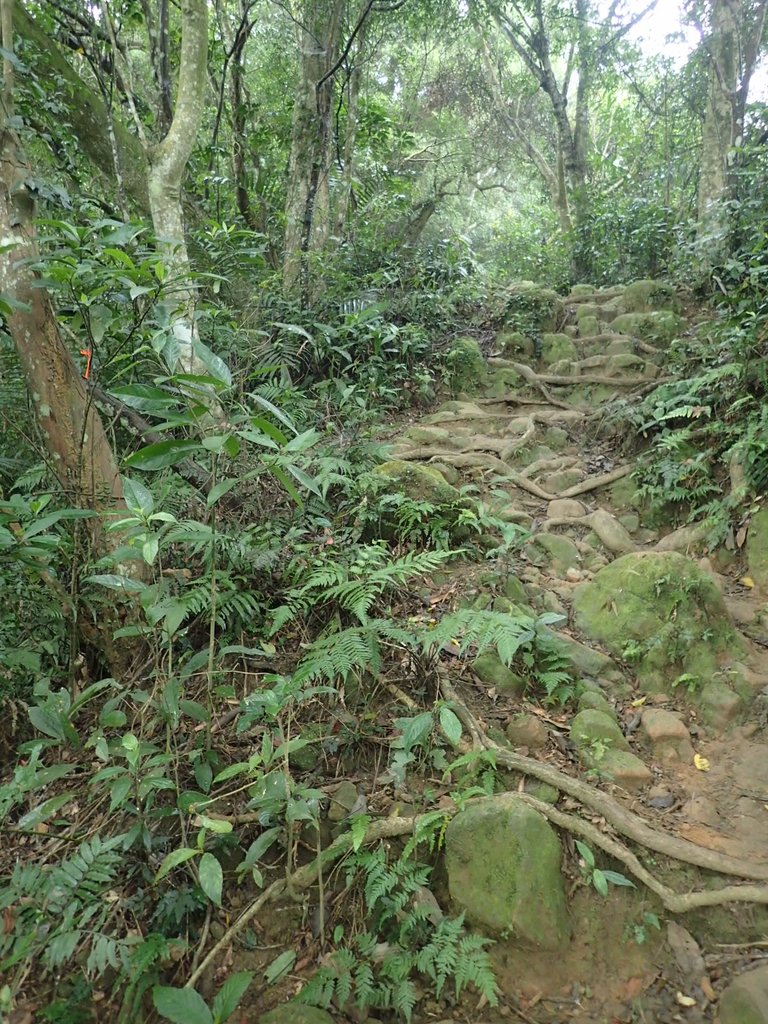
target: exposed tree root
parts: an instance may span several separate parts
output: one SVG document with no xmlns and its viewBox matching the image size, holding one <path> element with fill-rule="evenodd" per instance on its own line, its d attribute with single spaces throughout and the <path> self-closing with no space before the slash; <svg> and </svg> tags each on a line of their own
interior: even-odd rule
<svg viewBox="0 0 768 1024">
<path fill-rule="evenodd" d="M 192 987 L 205 971 L 234 939 L 260 912 L 267 905 L 284 894 L 293 895 L 306 889 L 316 881 L 324 869 L 350 851 L 352 847 L 350 833 L 345 833 L 338 838 L 314 860 L 300 868 L 286 879 L 279 879 L 272 883 L 233 923 L 211 949 L 186 982 L 184 987 Z M 383 839 L 412 833 L 419 822 L 420 818 L 406 818 L 395 817 L 376 820 L 369 825 L 362 843 L 368 845 Z"/>
<path fill-rule="evenodd" d="M 539 374 L 526 365 L 503 359 L 490 359 L 489 364 L 503 368 L 513 369 L 528 381 L 536 386 L 550 384 L 561 386 L 577 386 L 581 384 L 587 384 L 604 385 L 616 387 L 639 387 L 648 383 L 648 377 L 623 378 L 588 374 L 575 376 L 548 374 Z M 664 379 L 658 379 L 656 383 L 662 383 Z"/>
<path fill-rule="evenodd" d="M 494 752 L 497 763 L 549 784 L 572 797 L 599 814 L 614 828 L 628 838 L 651 850 L 676 860 L 718 873 L 768 882 L 768 863 L 758 864 L 700 847 L 680 837 L 658 832 L 639 817 L 626 809 L 610 795 L 562 772 L 552 766 L 515 753 L 497 745 L 489 738 L 463 703 L 445 674 L 441 672 L 440 683 L 443 696 L 452 702 L 456 713 L 482 748 Z M 752 902 L 763 902 L 751 898 Z"/>
</svg>

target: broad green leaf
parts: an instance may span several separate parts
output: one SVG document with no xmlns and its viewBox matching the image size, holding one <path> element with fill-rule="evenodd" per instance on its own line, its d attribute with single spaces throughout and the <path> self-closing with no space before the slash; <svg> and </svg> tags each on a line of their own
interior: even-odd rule
<svg viewBox="0 0 768 1024">
<path fill-rule="evenodd" d="M 61 808 L 74 799 L 74 794 L 67 793 L 52 797 L 36 807 L 21 817 L 17 823 L 17 827 L 22 830 L 31 829 L 50 818 Z"/>
<path fill-rule="evenodd" d="M 264 976 L 267 984 L 272 985 L 287 975 L 293 967 L 296 961 L 297 956 L 295 950 L 288 950 L 279 955 L 267 968 L 264 972 Z"/>
<path fill-rule="evenodd" d="M 200 449 L 197 441 L 185 439 L 170 439 L 153 443 L 132 454 L 125 460 L 125 464 L 137 469 L 152 471 L 172 466 L 188 457 L 191 452 Z"/>
<path fill-rule="evenodd" d="M 588 867 L 593 868 L 595 864 L 595 860 L 594 855 L 590 847 L 578 840 L 575 840 L 575 845 L 580 855 Z"/>
<path fill-rule="evenodd" d="M 179 988 L 156 986 L 153 989 L 153 1001 L 155 1008 L 160 1015 L 174 1024 L 213 1024 L 214 1019 L 212 1014 L 205 1002 L 197 992 L 190 988 Z"/>
<path fill-rule="evenodd" d="M 604 873 L 599 869 L 595 868 L 592 874 L 592 882 L 597 892 L 604 897 L 608 895 L 608 881 L 607 881 Z"/>
<path fill-rule="evenodd" d="M 232 377 L 231 372 L 227 364 L 200 340 L 196 339 L 193 343 L 193 348 L 195 352 L 212 376 L 229 387 L 232 385 Z"/>
<path fill-rule="evenodd" d="M 257 393 L 252 394 L 252 399 L 264 409 L 274 415 L 294 436 L 297 432 L 296 429 L 289 417 L 271 402 Z"/>
<path fill-rule="evenodd" d="M 179 848 L 168 854 L 164 859 L 154 879 L 155 884 L 169 873 L 174 868 L 198 855 L 198 850 L 190 848 Z"/>
<path fill-rule="evenodd" d="M 462 726 L 460 721 L 456 714 L 447 706 L 440 707 L 439 717 L 440 725 L 443 732 L 450 743 L 454 746 L 458 746 L 462 735 Z"/>
<path fill-rule="evenodd" d="M 140 512 L 145 517 L 152 513 L 154 506 L 154 499 L 149 489 L 143 484 L 136 480 L 123 476 L 122 478 L 124 499 L 128 508 L 132 511 Z"/>
<path fill-rule="evenodd" d="M 230 834 L 233 830 L 232 822 L 223 819 L 211 818 L 203 814 L 199 814 L 195 823 L 199 826 L 204 828 L 216 834 Z"/>
<path fill-rule="evenodd" d="M 609 870 L 604 870 L 603 874 L 607 881 L 616 886 L 629 887 L 636 888 L 635 883 L 622 874 Z"/>
<path fill-rule="evenodd" d="M 200 886 L 207 897 L 217 906 L 221 906 L 223 883 L 223 873 L 220 863 L 213 854 L 206 852 L 202 856 L 198 867 Z"/>
<path fill-rule="evenodd" d="M 240 482 L 236 479 L 232 478 L 228 478 L 222 480 L 211 489 L 207 497 L 206 502 L 208 507 L 212 507 L 226 494 Z"/>
<path fill-rule="evenodd" d="M 129 577 L 113 574 L 96 574 L 85 577 L 84 582 L 94 583 L 109 589 L 125 591 L 127 593 L 138 593 L 143 592 L 146 588 L 145 584 Z"/>
<path fill-rule="evenodd" d="M 251 972 L 239 972 L 230 976 L 214 998 L 212 1005 L 214 1024 L 223 1024 L 237 1008 L 243 996 L 251 983 L 253 975 Z"/>
</svg>

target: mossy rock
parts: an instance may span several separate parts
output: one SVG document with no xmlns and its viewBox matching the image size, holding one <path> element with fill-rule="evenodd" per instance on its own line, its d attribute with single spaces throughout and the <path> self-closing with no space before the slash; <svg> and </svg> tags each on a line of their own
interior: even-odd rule
<svg viewBox="0 0 768 1024">
<path fill-rule="evenodd" d="M 575 624 L 588 637 L 599 642 L 614 655 L 631 659 L 641 687 L 647 692 L 670 691 L 683 674 L 705 682 L 715 673 L 723 656 L 740 652 L 741 645 L 714 579 L 691 560 L 675 552 L 648 552 L 624 555 L 598 571 L 593 580 L 578 587 L 574 592 L 573 611 Z"/>
<path fill-rule="evenodd" d="M 622 297 L 621 302 L 628 313 L 644 313 L 662 310 L 671 310 L 675 311 L 680 307 L 674 287 L 666 282 L 649 279 L 644 279 L 633 282 L 625 287 Z"/>
<path fill-rule="evenodd" d="M 525 553 L 531 564 L 541 567 L 547 566 L 556 571 L 563 572 L 579 566 L 581 562 L 581 556 L 574 542 L 569 537 L 547 533 L 537 534 L 526 546 Z"/>
<path fill-rule="evenodd" d="M 758 588 L 763 591 L 768 591 L 768 508 L 761 508 L 750 520 L 746 544 L 746 551 L 749 574 Z"/>
<path fill-rule="evenodd" d="M 596 288 L 594 285 L 587 283 L 579 283 L 572 286 L 570 293 L 568 298 L 579 298 L 592 295 L 596 292 Z"/>
<path fill-rule="evenodd" d="M 613 714 L 593 708 L 585 708 L 578 713 L 571 722 L 570 735 L 571 739 L 579 753 L 588 761 L 593 758 L 595 745 L 604 744 L 607 749 L 622 750 L 629 750 L 629 745 Z"/>
<path fill-rule="evenodd" d="M 583 302 L 576 306 L 575 313 L 577 323 L 581 321 L 583 318 L 591 316 L 595 317 L 599 317 L 602 311 L 602 307 L 600 304 L 592 302 Z"/>
<path fill-rule="evenodd" d="M 454 392 L 460 391 L 472 394 L 478 392 L 486 382 L 487 374 L 487 366 L 485 358 L 476 339 L 469 337 L 460 337 L 453 342 L 445 357 L 445 362 L 451 387 Z"/>
<path fill-rule="evenodd" d="M 616 665 L 609 656 L 576 640 L 565 633 L 559 633 L 544 627 L 540 627 L 540 633 L 555 641 L 558 645 L 564 657 L 570 662 L 575 674 L 593 678 L 602 678 L 606 673 L 617 672 Z"/>
<path fill-rule="evenodd" d="M 483 394 L 489 397 L 504 397 L 511 391 L 518 390 L 524 382 L 522 377 L 513 368 L 503 367 L 493 369 L 487 376 L 483 388 Z"/>
<path fill-rule="evenodd" d="M 600 692 L 590 689 L 580 694 L 578 701 L 578 711 L 591 710 L 599 711 L 615 719 L 615 713 L 613 707 L 609 702 Z"/>
<path fill-rule="evenodd" d="M 503 357 L 516 359 L 523 358 L 532 358 L 535 353 L 535 344 L 531 338 L 518 331 L 502 331 L 497 334 L 494 341 L 494 351 Z"/>
<path fill-rule="evenodd" d="M 528 600 L 527 595 L 523 583 L 515 576 L 511 575 L 507 577 L 502 586 L 502 591 L 507 598 L 519 605 L 527 606 Z"/>
<path fill-rule="evenodd" d="M 581 339 L 598 336 L 601 332 L 599 320 L 596 316 L 584 316 L 578 320 L 579 336 Z"/>
<path fill-rule="evenodd" d="M 568 446 L 570 440 L 567 431 L 560 427 L 552 426 L 545 431 L 543 438 L 544 442 L 554 451 L 559 451 Z"/>
<path fill-rule="evenodd" d="M 315 1007 L 307 1006 L 297 1003 L 287 1003 L 259 1017 L 259 1024 L 334 1024 L 334 1018 L 325 1010 Z"/>
<path fill-rule="evenodd" d="M 768 966 L 760 966 L 755 969 L 747 971 L 735 978 L 722 994 L 718 1005 L 719 1011 L 719 1024 L 768 1024 Z"/>
<path fill-rule="evenodd" d="M 659 343 L 669 342 L 680 335 L 685 326 L 685 320 L 672 311 L 657 311 L 646 313 L 627 313 L 616 317 L 612 323 L 612 329 L 618 333 L 635 337 Z"/>
<path fill-rule="evenodd" d="M 565 308 L 562 299 L 552 290 L 530 281 L 522 281 L 514 284 L 507 291 L 504 313 L 504 318 L 507 325 L 514 330 L 530 334 L 556 331 L 564 318 Z"/>
<path fill-rule="evenodd" d="M 509 796 L 500 795 L 468 804 L 448 825 L 445 838 L 445 861 L 451 898 L 464 909 L 472 923 L 496 933 L 510 933 L 510 940 L 527 948 L 553 951 L 564 947 L 570 939 L 570 926 L 561 867 L 562 849 L 556 833 L 542 815 Z"/>
<path fill-rule="evenodd" d="M 541 361 L 548 366 L 564 360 L 569 362 L 578 358 L 578 353 L 572 340 L 565 333 L 543 333 L 541 341 Z"/>
<path fill-rule="evenodd" d="M 389 485 L 387 489 L 392 493 L 401 493 L 415 499 L 428 501 L 437 504 L 453 503 L 459 499 L 459 492 L 447 482 L 440 472 L 432 467 L 412 463 L 401 460 L 391 460 L 376 467 L 373 472 L 377 475 L 385 478 Z"/>
<path fill-rule="evenodd" d="M 489 651 L 478 656 L 474 661 L 472 665 L 473 670 L 481 681 L 492 687 L 498 692 L 522 695 L 527 687 L 526 681 L 503 663 L 497 654 Z"/>
<path fill-rule="evenodd" d="M 422 426 L 418 425 L 409 428 L 405 433 L 405 437 L 417 444 L 422 445 L 450 445 L 452 439 L 455 435 L 447 429 L 436 426 Z"/>
</svg>

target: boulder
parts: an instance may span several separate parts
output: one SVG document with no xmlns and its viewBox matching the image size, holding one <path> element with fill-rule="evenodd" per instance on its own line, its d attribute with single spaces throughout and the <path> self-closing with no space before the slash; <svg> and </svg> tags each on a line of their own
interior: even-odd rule
<svg viewBox="0 0 768 1024">
<path fill-rule="evenodd" d="M 642 760 L 630 751 L 609 749 L 596 767 L 601 775 L 623 789 L 634 792 L 646 786 L 652 779 L 652 773 Z"/>
<path fill-rule="evenodd" d="M 450 444 L 455 435 L 447 429 L 436 426 L 426 426 L 418 425 L 409 428 L 405 433 L 405 437 L 417 444 L 422 445 L 428 445 L 432 444 L 445 446 Z"/>
<path fill-rule="evenodd" d="M 724 656 L 737 654 L 742 648 L 714 579 L 691 560 L 676 552 L 639 552 L 622 556 L 598 571 L 593 580 L 576 588 L 573 600 L 574 623 L 586 636 L 601 643 L 611 653 L 631 661 L 642 689 L 646 692 L 670 691 L 682 675 L 688 675 L 703 685 L 716 673 Z"/>
<path fill-rule="evenodd" d="M 581 561 L 581 557 L 575 544 L 570 538 L 554 534 L 542 533 L 537 535 L 526 544 L 525 552 L 528 559 L 532 564 L 541 567 L 548 567 L 557 572 L 564 572 L 573 567 L 578 567 Z"/>
<path fill-rule="evenodd" d="M 518 331 L 507 331 L 498 332 L 494 341 L 494 352 L 503 357 L 514 359 L 527 358 L 533 358 L 535 354 L 535 348 L 534 341 L 529 337 Z"/>
<path fill-rule="evenodd" d="M 521 713 L 514 716 L 505 729 L 506 738 L 515 746 L 537 749 L 547 746 L 549 734 L 547 727 L 536 715 L 529 713 Z"/>
<path fill-rule="evenodd" d="M 486 361 L 476 339 L 469 337 L 460 337 L 453 342 L 445 357 L 445 361 L 452 388 L 455 392 L 459 390 L 470 393 L 474 393 L 480 390 L 486 380 L 487 372 Z"/>
<path fill-rule="evenodd" d="M 598 746 L 611 750 L 629 750 L 629 745 L 614 716 L 604 711 L 587 708 L 578 713 L 571 722 L 570 736 L 582 759 L 591 764 L 599 762 L 603 759 L 595 752 Z"/>
<path fill-rule="evenodd" d="M 551 519 L 560 518 L 579 518 L 586 514 L 585 506 L 576 499 L 557 499 L 550 502 L 547 508 L 547 518 Z"/>
<path fill-rule="evenodd" d="M 470 803 L 456 815 L 447 827 L 445 839 L 445 858 L 450 896 L 466 911 L 471 923 L 498 933 L 509 933 L 512 941 L 528 948 L 557 951 L 569 942 L 570 930 L 561 865 L 562 851 L 558 837 L 544 817 L 508 793 Z"/>
<path fill-rule="evenodd" d="M 577 706 L 579 712 L 586 710 L 593 710 L 601 712 L 615 719 L 615 712 L 612 706 L 606 698 L 598 691 L 590 689 L 582 693 L 579 697 Z"/>
<path fill-rule="evenodd" d="M 633 282 L 625 287 L 621 302 L 628 313 L 644 313 L 661 310 L 677 310 L 678 302 L 674 287 L 666 282 L 649 279 L 644 279 Z"/>
<path fill-rule="evenodd" d="M 473 662 L 472 667 L 475 673 L 481 681 L 491 686 L 500 693 L 510 693 L 522 695 L 527 687 L 526 681 L 518 674 L 505 665 L 495 652 L 487 652 L 478 656 Z"/>
<path fill-rule="evenodd" d="M 724 991 L 719 1002 L 718 1024 L 768 1024 L 768 966 L 761 966 L 738 976 Z"/>
<path fill-rule="evenodd" d="M 530 281 L 521 281 L 511 285 L 507 292 L 504 313 L 505 322 L 512 329 L 526 333 L 539 333 L 556 331 L 564 317 L 565 308 L 562 299 L 552 290 Z"/>
<path fill-rule="evenodd" d="M 746 543 L 746 551 L 749 574 L 761 591 L 768 592 L 768 508 L 761 508 L 750 520 Z"/>
<path fill-rule="evenodd" d="M 578 322 L 579 338 L 585 338 L 594 337 L 600 334 L 600 324 L 596 316 L 583 316 Z"/>
<path fill-rule="evenodd" d="M 564 333 L 543 333 L 541 343 L 541 361 L 548 366 L 563 361 L 571 361 L 577 359 L 578 355 L 574 342 Z"/>
<path fill-rule="evenodd" d="M 675 761 L 692 762 L 694 752 L 689 732 L 679 715 L 660 708 L 648 708 L 642 712 L 642 729 L 653 747 L 655 756 L 664 761 Z"/>
<path fill-rule="evenodd" d="M 387 489 L 393 493 L 402 493 L 414 499 L 424 500 L 437 504 L 445 504 L 455 502 L 460 496 L 458 491 L 448 483 L 439 471 L 431 467 L 399 460 L 392 460 L 375 467 L 373 473 L 386 479 L 388 485 Z"/>
<path fill-rule="evenodd" d="M 675 313 L 668 311 L 660 311 L 648 313 L 628 313 L 617 316 L 612 323 L 612 329 L 618 333 L 658 342 L 669 342 L 679 335 L 685 326 L 685 321 Z"/>
</svg>

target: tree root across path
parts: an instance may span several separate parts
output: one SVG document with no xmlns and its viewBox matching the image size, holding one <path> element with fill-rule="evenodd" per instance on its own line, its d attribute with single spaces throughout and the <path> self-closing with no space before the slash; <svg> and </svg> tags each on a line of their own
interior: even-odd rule
<svg viewBox="0 0 768 1024">
<path fill-rule="evenodd" d="M 628 838 L 647 848 L 670 858 L 721 874 L 763 881 L 768 881 L 768 863 L 755 863 L 703 848 L 677 836 L 659 832 L 608 794 L 562 772 L 550 765 L 518 754 L 499 746 L 490 739 L 463 703 L 445 674 L 441 673 L 440 686 L 443 696 L 452 702 L 455 711 L 472 736 L 475 749 L 493 750 L 497 763 L 548 784 L 577 800 L 585 806 L 601 815 L 607 823 Z M 746 901 L 768 903 L 768 887 L 737 887 L 738 892 L 744 892 Z M 727 890 L 715 890 L 702 896 L 713 897 Z M 703 902 L 685 907 L 690 910 L 694 905 L 716 905 Z M 755 892 L 760 892 L 760 899 L 755 898 Z M 733 901 L 733 896 L 721 902 Z M 609 838 L 597 830 L 605 840 Z"/>
<path fill-rule="evenodd" d="M 615 377 L 587 374 L 574 376 L 550 374 L 539 374 L 526 365 L 505 359 L 491 358 L 488 364 L 500 368 L 512 369 L 529 382 L 535 385 L 550 384 L 562 386 L 576 386 L 583 384 L 605 385 L 615 387 L 640 387 L 649 383 L 648 377 Z M 652 383 L 656 386 L 665 382 L 668 378 L 658 378 Z"/>
<path fill-rule="evenodd" d="M 477 720 L 460 699 L 445 673 L 440 673 L 440 688 L 443 696 L 450 702 L 472 739 L 459 745 L 465 752 L 471 749 L 493 751 L 497 763 L 549 784 L 598 814 L 612 827 L 645 848 L 673 859 L 721 874 L 768 881 L 768 864 L 756 864 L 699 847 L 681 838 L 657 831 L 609 795 L 544 763 L 516 754 L 497 745 L 487 736 Z M 730 885 L 717 889 L 679 894 L 658 880 L 627 847 L 596 825 L 571 812 L 560 810 L 525 793 L 510 792 L 492 797 L 495 801 L 523 803 L 533 808 L 559 828 L 584 839 L 624 865 L 636 879 L 653 892 L 670 913 L 685 913 L 697 908 L 742 902 L 768 905 L 768 885 Z M 284 895 L 294 897 L 322 879 L 324 870 L 353 849 L 351 833 L 344 833 L 311 861 L 286 878 L 277 879 L 234 921 L 190 975 L 184 987 L 192 987 L 217 958 L 267 905 Z M 361 845 L 370 845 L 385 839 L 414 833 L 430 815 L 378 819 L 368 825 Z"/>
</svg>

